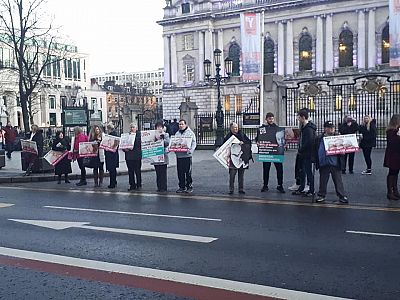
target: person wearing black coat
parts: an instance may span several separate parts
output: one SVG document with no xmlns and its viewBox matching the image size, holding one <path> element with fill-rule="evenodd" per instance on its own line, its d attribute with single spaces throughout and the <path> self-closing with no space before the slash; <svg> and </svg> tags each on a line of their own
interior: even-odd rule
<svg viewBox="0 0 400 300">
<path fill-rule="evenodd" d="M 376 120 L 371 118 L 371 117 L 367 115 L 364 117 L 363 124 L 359 128 L 359 133 L 362 134 L 362 138 L 360 142 L 360 148 L 362 149 L 367 168 L 366 170 L 361 173 L 364 175 L 372 175 L 372 163 L 371 156 L 372 148 L 376 146 L 376 139 L 377 133 Z"/>
<path fill-rule="evenodd" d="M 339 133 L 342 135 L 351 134 L 355 134 L 359 130 L 359 126 L 357 122 L 350 116 L 345 116 L 343 122 L 339 127 Z M 354 163 L 355 153 L 348 153 L 343 156 L 343 160 L 342 164 L 343 168 L 342 170 L 342 174 L 346 174 L 346 169 L 347 159 L 348 161 L 349 170 L 349 174 L 354 174 Z"/>
<path fill-rule="evenodd" d="M 243 165 L 238 168 L 233 164 L 231 159 L 229 166 L 229 194 L 233 194 L 234 190 L 234 183 L 236 175 L 237 172 L 238 174 L 239 195 L 240 194 L 245 194 L 244 189 L 244 173 L 245 167 L 244 169 Z M 239 130 L 238 125 L 237 123 L 232 122 L 230 125 L 230 132 L 226 135 L 224 139 L 224 143 L 232 136 L 234 136 L 239 140 L 241 145 L 247 144 L 245 145 L 251 145 L 251 141 L 244 133 Z"/>
<path fill-rule="evenodd" d="M 68 174 L 72 173 L 71 162 L 67 155 L 65 156 L 64 156 L 62 160 L 58 162 L 55 166 L 55 175 L 58 175 L 58 184 L 61 184 L 61 178 L 64 173 L 65 179 L 65 183 L 70 183 L 69 179 L 68 178 Z M 56 131 L 56 136 L 52 143 L 52 149 L 53 151 L 64 152 L 68 151 L 72 148 L 71 147 L 69 140 L 66 136 L 65 139 L 62 131 Z"/>
<path fill-rule="evenodd" d="M 116 176 L 117 178 L 117 169 L 119 166 L 119 158 L 118 149 L 116 152 L 106 151 L 105 152 L 105 157 L 106 169 L 109 173 L 110 177 L 110 183 L 107 187 L 111 189 L 116 187 L 117 183 Z M 107 124 L 107 130 L 108 134 L 114 136 L 118 136 L 112 123 Z"/>
<path fill-rule="evenodd" d="M 43 156 L 43 149 L 44 145 L 43 138 L 43 132 L 39 128 L 37 125 L 32 125 L 30 134 L 28 135 L 28 139 L 32 141 L 36 142 L 36 144 L 38 152 L 37 154 L 30 153 L 26 153 L 24 157 L 25 160 L 28 164 L 25 175 L 28 176 L 31 174 L 35 161 Z"/>
<path fill-rule="evenodd" d="M 129 182 L 130 187 L 129 187 L 128 191 L 139 189 L 142 187 L 141 172 L 142 161 L 141 144 L 141 134 L 137 131 L 137 127 L 134 123 L 130 123 L 130 134 L 136 134 L 134 145 L 132 150 L 123 150 L 125 153 L 125 157 L 127 168 L 128 168 Z"/>
</svg>

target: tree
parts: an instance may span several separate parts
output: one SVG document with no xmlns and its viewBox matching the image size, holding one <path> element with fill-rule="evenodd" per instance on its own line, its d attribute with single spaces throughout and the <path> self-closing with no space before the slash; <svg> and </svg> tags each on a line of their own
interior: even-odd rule
<svg viewBox="0 0 400 300">
<path fill-rule="evenodd" d="M 0 35 L 1 44 L 12 50 L 10 53 L 9 62 L 2 61 L 0 67 L 13 73 L 16 77 L 23 120 L 25 130 L 29 130 L 29 125 L 32 114 L 32 109 L 35 104 L 37 94 L 40 87 L 45 81 L 42 76 L 47 67 L 65 58 L 66 47 L 57 50 L 57 38 L 52 27 L 52 22 L 43 13 L 46 0 L 0 0 Z"/>
</svg>

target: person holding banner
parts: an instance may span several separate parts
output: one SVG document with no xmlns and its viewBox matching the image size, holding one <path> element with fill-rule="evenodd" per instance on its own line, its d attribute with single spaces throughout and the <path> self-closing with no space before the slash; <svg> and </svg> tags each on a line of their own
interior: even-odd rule
<svg viewBox="0 0 400 300">
<path fill-rule="evenodd" d="M 130 123 L 130 134 L 135 134 L 135 140 L 132 149 L 124 149 L 127 168 L 128 168 L 129 182 L 130 187 L 129 187 L 128 191 L 139 189 L 142 187 L 141 174 L 142 159 L 141 142 L 141 134 L 137 131 L 137 127 L 135 123 Z"/>
<path fill-rule="evenodd" d="M 354 134 L 359 130 L 359 126 L 357 122 L 351 117 L 353 116 L 345 116 L 341 125 L 339 125 L 339 131 L 341 135 Z M 352 153 L 347 153 L 341 158 L 343 159 L 342 166 L 342 174 L 346 174 L 346 167 L 347 161 L 348 159 L 348 164 L 349 174 L 354 174 L 354 162 L 355 154 L 354 152 Z"/>
<path fill-rule="evenodd" d="M 341 165 L 342 161 L 341 157 L 342 155 L 327 155 L 327 149 L 325 148 L 324 137 L 332 136 L 335 135 L 335 126 L 332 121 L 326 121 L 324 124 L 324 133 L 316 138 L 315 145 L 314 153 L 315 157 L 316 169 L 319 170 L 320 176 L 319 190 L 317 196 L 315 200 L 318 203 L 324 203 L 327 192 L 327 186 L 330 175 L 331 175 L 335 187 L 336 193 L 339 198 L 339 202 L 344 204 L 348 204 L 348 199 L 346 195 L 345 195 L 341 172 L 342 167 Z"/>
<path fill-rule="evenodd" d="M 276 148 L 276 153 L 281 152 L 283 153 L 283 144 L 279 145 L 279 142 L 277 138 L 277 134 L 280 128 L 275 122 L 274 115 L 271 111 L 266 114 L 265 122 L 262 126 L 257 129 L 257 135 L 255 139 L 258 144 L 261 140 L 261 135 L 273 138 L 267 142 L 270 144 L 276 142 L 277 147 Z M 277 175 L 277 184 L 278 182 L 277 190 L 281 193 L 285 193 L 283 186 L 283 162 L 274 162 L 275 167 Z M 265 162 L 264 160 L 263 165 L 263 186 L 260 192 L 265 192 L 269 190 L 268 186 L 269 178 L 269 174 L 271 166 L 271 161 Z"/>
<path fill-rule="evenodd" d="M 384 162 L 384 167 L 389 168 L 389 172 L 387 176 L 387 200 L 400 200 L 400 196 L 398 188 L 398 178 L 400 170 L 400 114 L 394 114 L 391 119 L 388 126 L 386 131 L 387 141 L 387 145 L 385 153 Z"/>
<path fill-rule="evenodd" d="M 86 169 L 83 163 L 83 158 L 79 156 L 79 144 L 82 142 L 88 142 L 88 137 L 82 132 L 82 128 L 78 126 L 77 125 L 74 129 L 73 147 L 72 156 L 72 160 L 77 160 L 80 171 L 81 171 L 80 180 L 76 185 L 76 186 L 80 186 L 87 185 L 86 176 Z"/>
<path fill-rule="evenodd" d="M 116 187 L 117 183 L 117 169 L 119 166 L 119 158 L 118 149 L 114 152 L 105 150 L 105 158 L 106 168 L 109 173 L 110 182 L 108 186 L 109 189 L 112 189 Z M 114 136 L 118 136 L 113 123 L 112 124 L 111 122 L 107 124 L 107 131 L 108 135 Z M 102 177 L 101 180 L 102 182 Z"/>
<path fill-rule="evenodd" d="M 90 158 L 90 166 L 93 167 L 94 182 L 94 186 L 96 187 L 100 187 L 102 185 L 104 176 L 104 164 L 105 158 L 104 149 L 100 149 L 99 147 L 102 139 L 103 133 L 102 129 L 98 126 L 96 125 L 91 128 L 89 135 L 89 142 L 91 142 L 96 143 L 98 148 L 98 152 L 97 156 Z"/>
<path fill-rule="evenodd" d="M 168 148 L 170 140 L 169 135 L 165 130 L 165 128 L 161 120 L 155 123 L 155 130 L 156 130 L 160 133 L 159 135 L 160 139 L 162 139 L 164 143 L 164 162 L 153 162 L 150 164 L 154 165 L 156 173 L 157 192 L 166 192 L 167 190 L 167 166 L 169 161 L 168 154 Z"/>
<path fill-rule="evenodd" d="M 194 133 L 188 126 L 185 119 L 181 119 L 179 122 L 179 129 L 177 133 L 176 131 L 175 137 L 190 138 L 191 142 L 187 151 L 185 152 L 175 152 L 177 161 L 177 170 L 179 182 L 179 188 L 176 193 L 193 193 L 192 180 L 192 157 L 194 152 L 197 145 L 196 141 L 196 137 Z"/>
<path fill-rule="evenodd" d="M 63 174 L 65 177 L 65 183 L 70 183 L 69 179 L 68 178 L 68 174 L 72 173 L 71 162 L 67 155 L 66 155 L 55 166 L 55 175 L 58 175 L 58 179 L 57 183 L 61 185 L 61 178 Z M 61 131 L 57 131 L 54 139 L 52 143 L 52 149 L 53 151 L 64 152 L 69 151 L 71 147 L 70 143 L 68 138 L 64 138 L 63 132 Z"/>
<path fill-rule="evenodd" d="M 245 168 L 248 168 L 248 164 L 246 164 L 239 158 L 237 162 L 232 159 L 232 153 L 234 156 L 234 149 L 232 149 L 233 145 L 239 145 L 237 144 L 232 144 L 231 149 L 231 159 L 229 163 L 229 193 L 230 195 L 234 193 L 234 183 L 237 172 L 238 174 L 238 190 L 239 194 L 245 194 L 244 187 L 244 172 Z M 230 125 L 230 132 L 226 135 L 224 139 L 224 143 L 229 140 L 234 135 L 240 142 L 238 149 L 241 153 L 241 147 L 244 143 L 251 146 L 251 141 L 243 132 L 239 130 L 238 124 L 233 121 Z"/>
<path fill-rule="evenodd" d="M 37 159 L 43 156 L 43 147 L 44 145 L 43 140 L 43 136 L 42 132 L 37 125 L 33 124 L 31 127 L 31 130 L 29 140 L 32 141 L 36 142 L 37 150 L 37 154 L 31 153 L 26 153 L 24 158 L 25 160 L 28 164 L 25 175 L 28 176 L 32 173 L 32 169 L 36 160 Z"/>
</svg>

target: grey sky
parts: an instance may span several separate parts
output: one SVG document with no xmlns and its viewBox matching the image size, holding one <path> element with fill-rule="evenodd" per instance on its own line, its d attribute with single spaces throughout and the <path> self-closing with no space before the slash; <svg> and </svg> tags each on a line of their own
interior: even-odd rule
<svg viewBox="0 0 400 300">
<path fill-rule="evenodd" d="M 88 53 L 90 57 L 90 76 L 114 71 L 142 71 L 155 69 L 163 67 L 163 48 L 162 27 L 155 23 L 163 17 L 164 0 L 113 0 L 109 1 L 103 0 L 70 0 L 66 1 L 56 0 L 48 0 L 49 9 L 54 18 L 54 24 L 62 27 L 61 31 L 76 43 L 80 52 Z"/>
</svg>

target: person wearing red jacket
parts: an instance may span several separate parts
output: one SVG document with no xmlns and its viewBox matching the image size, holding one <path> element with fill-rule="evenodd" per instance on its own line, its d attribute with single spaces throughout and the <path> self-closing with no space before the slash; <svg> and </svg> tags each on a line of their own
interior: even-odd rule
<svg viewBox="0 0 400 300">
<path fill-rule="evenodd" d="M 77 127 L 74 128 L 74 133 L 75 135 L 73 148 L 72 159 L 75 160 L 75 158 L 78 162 L 79 167 L 81 171 L 80 181 L 75 185 L 80 186 L 87 185 L 86 176 L 86 170 L 84 165 L 83 164 L 83 158 L 79 156 L 79 143 L 84 142 L 88 142 L 88 137 L 82 132 L 82 128 L 81 128 L 77 126 Z"/>
<path fill-rule="evenodd" d="M 4 135 L 5 139 L 5 143 L 7 154 L 6 154 L 9 159 L 11 159 L 11 155 L 13 151 L 14 145 L 16 139 L 17 133 L 16 129 L 13 126 L 12 128 L 11 122 L 7 122 L 7 124 L 3 129 L 5 133 Z"/>
</svg>

